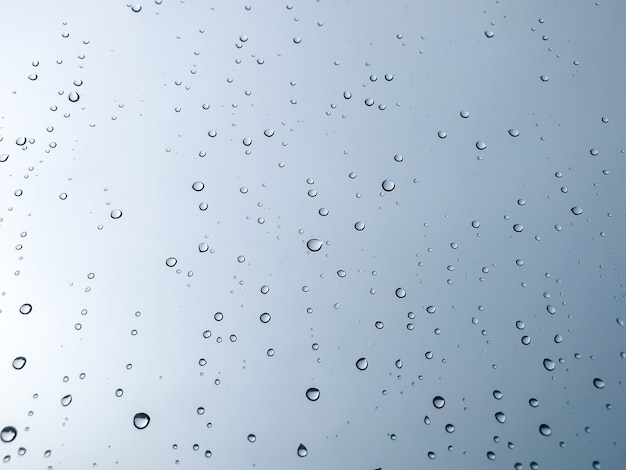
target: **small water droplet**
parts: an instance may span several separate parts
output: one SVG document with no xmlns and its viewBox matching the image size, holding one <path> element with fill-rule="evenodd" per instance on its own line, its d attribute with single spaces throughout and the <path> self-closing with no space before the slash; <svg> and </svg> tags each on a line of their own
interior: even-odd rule
<svg viewBox="0 0 626 470">
<path fill-rule="evenodd" d="M 32 309 L 32 305 L 28 303 L 24 303 L 26 304 L 21 305 L 19 309 L 19 312 L 24 315 L 31 313 Z"/>
<path fill-rule="evenodd" d="M 605 383 L 602 379 L 598 378 L 594 378 L 593 382 L 594 386 L 598 389 L 602 389 L 605 387 Z"/>
<path fill-rule="evenodd" d="M 174 267 L 177 263 L 177 259 L 174 257 L 168 257 L 165 262 L 168 267 Z"/>
<path fill-rule="evenodd" d="M 319 389 L 312 387 L 306 390 L 306 397 L 311 401 L 317 401 L 320 397 L 320 393 Z"/>
<path fill-rule="evenodd" d="M 439 130 L 437 134 L 440 139 L 445 139 L 447 137 L 447 133 L 444 131 Z"/>
<path fill-rule="evenodd" d="M 70 102 L 77 102 L 80 98 L 79 94 L 75 91 L 73 91 L 69 93 L 68 98 Z"/>
<path fill-rule="evenodd" d="M 484 32 L 484 33 L 487 38 L 491 38 L 494 37 L 495 33 L 492 31 L 488 30 Z"/>
<path fill-rule="evenodd" d="M 149 415 L 147 413 L 143 412 L 139 412 L 135 414 L 133 420 L 134 427 L 140 430 L 145 429 L 149 424 L 151 419 Z"/>
<path fill-rule="evenodd" d="M 115 209 L 111 211 L 110 215 L 112 219 L 118 219 L 122 217 L 122 211 L 119 209 Z"/>
<path fill-rule="evenodd" d="M 209 246 L 207 243 L 203 242 L 198 245 L 199 252 L 201 252 L 203 253 L 208 251 L 209 247 Z"/>
<path fill-rule="evenodd" d="M 494 398 L 498 400 L 502 399 L 503 395 L 501 391 L 497 390 L 494 390 L 493 393 Z"/>
<path fill-rule="evenodd" d="M 382 182 L 382 187 L 385 191 L 389 192 L 394 190 L 395 188 L 395 184 L 392 180 L 386 179 Z"/>
<path fill-rule="evenodd" d="M 544 82 L 545 82 L 549 81 L 549 77 L 546 75 L 541 75 L 540 78 L 541 81 Z"/>
<path fill-rule="evenodd" d="M 252 139 L 249 137 L 245 137 L 242 142 L 244 145 L 245 146 L 250 146 L 252 143 Z"/>
<path fill-rule="evenodd" d="M 477 141 L 476 144 L 475 143 L 477 149 L 482 151 L 483 150 L 487 148 L 487 144 L 485 142 L 481 141 Z"/>
<path fill-rule="evenodd" d="M 131 6 L 131 10 L 136 13 L 140 12 L 142 10 L 142 6 L 139 4 L 134 4 Z"/>
<path fill-rule="evenodd" d="M 123 395 L 123 389 L 119 388 L 117 390 L 116 388 L 115 395 L 117 397 L 122 397 Z"/>
<path fill-rule="evenodd" d="M 399 287 L 399 288 L 396 289 L 395 292 L 396 297 L 401 298 L 402 298 L 406 297 L 406 292 L 404 288 Z"/>
<path fill-rule="evenodd" d="M 549 426 L 546 424 L 541 424 L 539 427 L 539 432 L 544 436 L 550 436 L 552 431 L 551 430 L 550 426 Z"/>
<path fill-rule="evenodd" d="M 582 210 L 580 207 L 576 206 L 575 206 L 571 208 L 571 212 L 575 215 L 581 215 L 583 211 Z"/>
<path fill-rule="evenodd" d="M 442 409 L 445 405 L 445 400 L 443 397 L 439 396 L 435 396 L 433 399 L 433 403 L 434 407 L 438 409 Z"/>
<path fill-rule="evenodd" d="M 297 455 L 300 457 L 305 457 L 308 455 L 308 451 L 306 447 L 301 443 L 302 444 L 299 444 L 297 451 Z"/>
<path fill-rule="evenodd" d="M 362 370 L 360 371 L 366 370 L 368 366 L 368 362 L 366 358 L 362 357 L 363 358 L 359 358 L 356 362 L 356 365 L 357 369 Z"/>
<path fill-rule="evenodd" d="M 274 134 L 274 130 L 270 128 L 266 129 L 265 128 L 264 135 L 267 137 L 272 137 Z"/>
<path fill-rule="evenodd" d="M 523 231 L 524 230 L 524 226 L 521 224 L 514 224 L 513 226 L 513 230 L 518 233 Z"/>
<path fill-rule="evenodd" d="M 449 433 L 453 433 L 455 430 L 455 426 L 452 424 L 447 424 L 445 427 L 446 431 Z"/>
<path fill-rule="evenodd" d="M 320 251 L 323 245 L 322 241 L 318 239 L 311 239 L 306 243 L 307 247 L 310 251 L 315 252 Z"/>
<path fill-rule="evenodd" d="M 471 226 L 476 229 L 480 227 L 480 222 L 476 220 L 474 220 L 471 222 Z"/>
<path fill-rule="evenodd" d="M 365 226 L 364 222 L 360 221 L 357 221 L 354 226 L 354 228 L 358 231 L 363 231 L 365 227 Z"/>
<path fill-rule="evenodd" d="M 265 312 L 260 315 L 260 321 L 263 323 L 267 323 L 271 320 L 271 316 L 269 313 Z"/>
<path fill-rule="evenodd" d="M 555 362 L 548 358 L 545 358 L 543 361 L 543 365 L 546 370 L 549 371 L 553 371 L 555 368 Z"/>
<path fill-rule="evenodd" d="M 508 130 L 509 135 L 513 137 L 518 137 L 520 133 L 519 132 L 518 130 L 512 128 Z"/>
<path fill-rule="evenodd" d="M 62 397 L 61 402 L 62 406 L 64 406 L 65 407 L 70 405 L 72 401 L 72 395 L 69 394 Z"/>
<path fill-rule="evenodd" d="M 194 191 L 198 191 L 198 192 L 203 190 L 205 186 L 203 182 L 199 181 L 197 181 L 192 184 L 192 188 Z"/>
<path fill-rule="evenodd" d="M 252 443 L 254 443 L 256 440 L 256 435 L 251 433 L 247 435 L 247 440 Z"/>
<path fill-rule="evenodd" d="M 495 413 L 495 419 L 500 423 L 505 423 L 506 419 L 506 417 L 504 413 L 500 411 Z"/>
<path fill-rule="evenodd" d="M 3 442 L 7 443 L 11 442 L 15 439 L 17 435 L 17 431 L 15 427 L 11 426 L 5 426 L 0 433 L 0 440 Z"/>
<path fill-rule="evenodd" d="M 487 451 L 487 458 L 490 460 L 495 460 L 496 456 L 496 455 L 493 451 L 489 451 L 488 453 Z"/>
<path fill-rule="evenodd" d="M 17 370 L 21 370 L 26 364 L 27 361 L 25 357 L 19 356 L 14 359 L 12 363 L 13 368 Z"/>
<path fill-rule="evenodd" d="M 529 400 L 529 405 L 534 408 L 539 406 L 539 402 L 536 398 L 532 398 L 530 399 Z"/>
</svg>

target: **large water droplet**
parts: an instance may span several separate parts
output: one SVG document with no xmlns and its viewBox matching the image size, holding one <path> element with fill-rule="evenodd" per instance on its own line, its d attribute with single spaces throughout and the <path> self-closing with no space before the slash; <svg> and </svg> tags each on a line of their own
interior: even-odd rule
<svg viewBox="0 0 626 470">
<path fill-rule="evenodd" d="M 11 426 L 5 426 L 0 433 L 0 440 L 3 442 L 7 443 L 11 442 L 15 439 L 17 435 L 17 431 L 15 427 Z"/>
<path fill-rule="evenodd" d="M 252 434 L 248 434 L 247 439 L 249 442 L 254 443 L 256 440 L 256 435 L 251 433 Z"/>
<path fill-rule="evenodd" d="M 452 424 L 447 424 L 445 427 L 446 431 L 449 433 L 453 433 L 455 430 L 455 426 Z"/>
<path fill-rule="evenodd" d="M 495 33 L 493 31 L 489 30 L 485 31 L 484 33 L 487 38 L 491 38 L 494 37 Z"/>
<path fill-rule="evenodd" d="M 69 102 L 77 102 L 80 98 L 79 94 L 77 92 L 73 91 L 68 95 Z"/>
<path fill-rule="evenodd" d="M 301 443 L 302 444 L 299 444 L 297 451 L 297 455 L 300 457 L 305 457 L 308 455 L 308 451 L 306 447 Z"/>
<path fill-rule="evenodd" d="M 571 212 L 575 215 L 581 215 L 583 211 L 582 210 L 580 207 L 576 206 L 575 206 L 571 208 Z"/>
<path fill-rule="evenodd" d="M 529 398 L 529 405 L 534 408 L 538 406 L 539 405 L 539 401 L 535 398 L 531 398 L 530 400 Z"/>
<path fill-rule="evenodd" d="M 406 292 L 404 288 L 399 287 L 399 288 L 396 289 L 395 292 L 396 297 L 401 298 L 402 298 L 406 297 Z"/>
<path fill-rule="evenodd" d="M 504 413 L 500 411 L 498 412 L 496 412 L 495 415 L 496 420 L 500 423 L 505 423 L 506 419 L 506 417 Z"/>
<path fill-rule="evenodd" d="M 310 251 L 315 252 L 320 251 L 323 245 L 322 241 L 318 239 L 311 239 L 306 243 L 307 247 Z"/>
<path fill-rule="evenodd" d="M 319 389 L 312 387 L 306 390 L 306 397 L 311 401 L 316 401 L 320 398 L 320 393 Z"/>
<path fill-rule="evenodd" d="M 174 267 L 177 263 L 177 259 L 174 257 L 168 257 L 165 262 L 168 267 Z"/>
<path fill-rule="evenodd" d="M 594 378 L 593 383 L 595 387 L 599 389 L 603 389 L 605 387 L 605 383 L 602 379 L 598 378 Z"/>
<path fill-rule="evenodd" d="M 209 246 L 207 243 L 203 242 L 198 245 L 199 252 L 201 252 L 203 253 L 208 251 L 209 247 Z"/>
<path fill-rule="evenodd" d="M 433 406 L 434 404 L 435 408 L 440 409 L 444 407 L 445 405 L 445 400 L 443 397 L 439 396 L 435 396 L 433 399 Z"/>
<path fill-rule="evenodd" d="M 477 149 L 482 151 L 483 150 L 487 148 L 487 144 L 483 141 L 477 141 L 476 144 L 475 143 Z"/>
<path fill-rule="evenodd" d="M 26 364 L 26 362 L 27 362 L 25 357 L 20 356 L 18 357 L 17 357 L 13 360 L 12 365 L 14 369 L 19 370 L 23 368 Z"/>
<path fill-rule="evenodd" d="M 510 136 L 514 137 L 518 137 L 520 133 L 519 132 L 518 130 L 514 129 L 509 129 L 508 132 Z"/>
<path fill-rule="evenodd" d="M 138 429 L 144 429 L 149 425 L 150 421 L 150 417 L 147 413 L 141 412 L 134 414 L 133 422 L 134 426 Z"/>
<path fill-rule="evenodd" d="M 358 231 L 363 231 L 365 227 L 365 226 L 364 222 L 360 221 L 357 221 L 354 226 L 354 228 Z"/>
<path fill-rule="evenodd" d="M 72 395 L 69 394 L 62 397 L 61 402 L 62 406 L 66 406 L 65 407 L 70 405 L 72 401 Z"/>
<path fill-rule="evenodd" d="M 543 360 L 543 365 L 545 369 L 549 371 L 553 371 L 555 368 L 555 363 L 551 359 L 547 358 Z"/>
<path fill-rule="evenodd" d="M 363 358 L 359 358 L 356 362 L 356 365 L 357 369 L 362 370 L 360 371 L 366 370 L 368 366 L 368 362 L 366 358 L 362 357 Z"/>
<path fill-rule="evenodd" d="M 269 313 L 265 312 L 260 315 L 260 321 L 263 323 L 267 323 L 271 320 L 271 316 Z"/>
<path fill-rule="evenodd" d="M 543 436 L 547 436 L 551 435 L 551 427 L 546 424 L 541 424 L 539 427 L 539 431 Z"/>
<path fill-rule="evenodd" d="M 385 191 L 389 192 L 394 190 L 395 188 L 395 184 L 392 180 L 386 179 L 382 182 L 382 187 Z"/>
<path fill-rule="evenodd" d="M 19 309 L 19 312 L 24 315 L 29 314 L 32 310 L 32 305 L 28 303 L 24 303 L 26 304 L 21 305 Z"/>
<path fill-rule="evenodd" d="M 119 209 L 115 209 L 111 211 L 110 215 L 112 219 L 117 219 L 121 218 L 122 214 L 122 211 Z"/>
<path fill-rule="evenodd" d="M 201 191 L 203 190 L 205 186 L 203 182 L 199 181 L 197 181 L 192 184 L 192 189 L 196 191 Z"/>
<path fill-rule="evenodd" d="M 513 230 L 518 233 L 522 232 L 524 230 L 524 226 L 521 224 L 514 224 L 513 226 Z"/>
</svg>

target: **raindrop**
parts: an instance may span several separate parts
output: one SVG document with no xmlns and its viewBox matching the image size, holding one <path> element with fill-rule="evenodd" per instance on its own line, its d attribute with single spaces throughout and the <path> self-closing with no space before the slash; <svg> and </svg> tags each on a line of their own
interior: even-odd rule
<svg viewBox="0 0 626 470">
<path fill-rule="evenodd" d="M 495 417 L 498 422 L 501 423 L 505 423 L 506 419 L 506 417 L 504 413 L 500 411 L 496 413 L 495 412 Z"/>
<path fill-rule="evenodd" d="M 460 112 L 460 116 L 465 119 L 469 117 L 470 115 L 470 113 L 466 110 L 461 110 Z"/>
<path fill-rule="evenodd" d="M 296 44 L 300 44 L 301 40 L 301 38 L 299 37 L 295 37 L 294 36 L 293 41 Z"/>
<path fill-rule="evenodd" d="M 242 142 L 243 142 L 244 146 L 250 146 L 252 143 L 252 139 L 248 137 L 247 137 L 245 138 L 244 138 Z"/>
<path fill-rule="evenodd" d="M 490 460 L 495 460 L 496 456 L 496 455 L 493 451 L 489 451 L 488 453 L 487 451 L 487 458 Z"/>
<path fill-rule="evenodd" d="M 436 311 L 436 307 L 431 305 L 431 306 L 426 307 L 426 311 L 430 314 L 434 314 Z"/>
<path fill-rule="evenodd" d="M 312 387 L 306 390 L 306 396 L 308 400 L 313 401 L 317 401 L 320 397 L 320 393 L 319 389 Z"/>
<path fill-rule="evenodd" d="M 297 455 L 300 457 L 305 457 L 308 455 L 308 451 L 306 447 L 301 443 L 298 447 L 297 451 Z"/>
<path fill-rule="evenodd" d="M 476 229 L 480 227 L 480 222 L 476 220 L 474 220 L 471 222 L 471 226 Z"/>
<path fill-rule="evenodd" d="M 192 184 L 192 189 L 199 192 L 203 190 L 205 186 L 203 182 L 199 181 L 197 181 Z"/>
<path fill-rule="evenodd" d="M 392 180 L 386 179 L 382 182 L 382 187 L 385 191 L 389 192 L 394 190 L 395 188 L 395 184 Z"/>
<path fill-rule="evenodd" d="M 318 212 L 320 216 L 327 216 L 329 214 L 329 210 L 326 208 L 320 208 Z"/>
<path fill-rule="evenodd" d="M 315 252 L 320 251 L 323 245 L 322 241 L 318 239 L 311 239 L 306 243 L 307 247 L 310 251 Z"/>
<path fill-rule="evenodd" d="M 575 206 L 571 208 L 571 212 L 575 215 L 581 215 L 583 211 L 582 210 L 580 207 L 576 206 Z"/>
<path fill-rule="evenodd" d="M 549 81 L 549 77 L 545 75 L 541 75 L 540 77 L 541 81 L 545 82 Z"/>
<path fill-rule="evenodd" d="M 356 365 L 357 369 L 362 370 L 360 371 L 366 370 L 368 366 L 368 362 L 366 358 L 362 357 L 363 358 L 359 358 L 356 362 Z"/>
<path fill-rule="evenodd" d="M 518 137 L 520 133 L 519 132 L 518 130 L 512 128 L 508 130 L 509 135 L 513 137 Z"/>
<path fill-rule="evenodd" d="M 397 298 L 402 298 L 406 297 L 406 292 L 404 288 L 403 288 L 400 287 L 395 290 L 395 294 Z"/>
<path fill-rule="evenodd" d="M 438 131 L 438 133 L 437 134 L 440 139 L 445 139 L 447 137 L 447 133 L 444 131 Z"/>
<path fill-rule="evenodd" d="M 254 443 L 256 440 L 256 435 L 254 434 L 248 434 L 247 439 L 249 442 Z"/>
<path fill-rule="evenodd" d="M 62 397 L 61 402 L 62 406 L 67 407 L 65 406 L 69 406 L 72 401 L 72 396 L 69 394 Z"/>
<path fill-rule="evenodd" d="M 521 224 L 514 224 L 513 226 L 513 230 L 518 233 L 523 231 L 524 230 L 524 226 Z"/>
<path fill-rule="evenodd" d="M 345 99 L 350 99 L 352 96 L 352 94 L 348 91 L 344 91 L 343 95 Z"/>
<path fill-rule="evenodd" d="M 502 399 L 503 395 L 501 391 L 497 390 L 494 390 L 493 393 L 494 398 L 498 400 Z"/>
<path fill-rule="evenodd" d="M 274 134 L 274 130 L 270 128 L 266 129 L 265 128 L 264 135 L 267 137 L 272 137 Z"/>
<path fill-rule="evenodd" d="M 599 152 L 597 149 L 593 148 L 591 150 L 590 148 L 590 153 L 592 156 L 596 156 L 600 153 Z"/>
<path fill-rule="evenodd" d="M 541 424 L 539 427 L 539 432 L 544 436 L 550 436 L 552 431 L 551 430 L 550 426 L 549 426 L 546 424 Z"/>
<path fill-rule="evenodd" d="M 487 145 L 485 142 L 481 141 L 477 141 L 476 144 L 475 143 L 477 149 L 482 151 L 482 150 L 486 149 Z"/>
<path fill-rule="evenodd" d="M 22 146 L 26 144 L 27 140 L 26 137 L 20 137 L 16 139 L 16 143 L 18 146 Z"/>
<path fill-rule="evenodd" d="M 202 211 L 206 211 L 208 208 L 208 203 L 206 202 L 201 202 L 199 205 L 199 209 Z"/>
<path fill-rule="evenodd" d="M 174 257 L 168 257 L 165 262 L 168 267 L 174 267 L 177 263 L 177 259 Z"/>
<path fill-rule="evenodd" d="M 519 330 L 523 330 L 525 327 L 525 323 L 522 321 L 518 320 L 517 322 L 516 320 L 516 326 Z"/>
<path fill-rule="evenodd" d="M 488 30 L 489 31 L 485 31 L 484 33 L 487 38 L 491 38 L 496 34 L 492 31 Z"/>
<path fill-rule="evenodd" d="M 144 429 L 149 425 L 150 421 L 150 417 L 147 413 L 141 412 L 134 414 L 133 423 L 136 429 Z"/>
<path fill-rule="evenodd" d="M 76 91 L 72 91 L 68 96 L 69 101 L 72 102 L 76 102 L 78 101 L 80 97 L 78 93 Z"/>
<path fill-rule="evenodd" d="M 394 155 L 394 160 L 397 162 L 402 162 L 403 160 L 403 156 L 399 154 L 395 154 L 397 155 Z"/>
<path fill-rule="evenodd" d="M 535 408 L 539 405 L 539 401 L 535 398 L 531 398 L 530 400 L 529 398 L 529 405 L 534 408 Z"/>
<path fill-rule="evenodd" d="M 21 305 L 19 309 L 19 312 L 24 315 L 29 314 L 32 310 L 32 305 L 28 303 L 24 303 L 26 304 Z"/>
<path fill-rule="evenodd" d="M 445 404 L 445 400 L 443 397 L 439 396 L 435 396 L 433 399 L 433 404 L 435 407 L 435 408 L 439 409 L 443 408 Z"/>
<path fill-rule="evenodd" d="M 15 427 L 11 426 L 5 426 L 0 433 L 0 440 L 3 442 L 7 443 L 11 442 L 15 439 L 17 435 L 17 431 Z"/>
<path fill-rule="evenodd" d="M 119 209 L 115 209 L 111 211 L 110 215 L 112 219 L 118 219 L 122 217 L 122 211 Z"/>
<path fill-rule="evenodd" d="M 380 329 L 384 328 L 384 323 L 380 321 L 376 321 L 375 323 L 375 327 L 378 329 Z"/>
<path fill-rule="evenodd" d="M 260 315 L 260 321 L 263 323 L 267 323 L 271 320 L 271 316 L 269 313 L 265 312 Z"/>
<path fill-rule="evenodd" d="M 203 242 L 204 243 L 200 243 L 198 246 L 199 251 L 203 253 L 208 251 L 209 247 L 209 245 L 208 244 Z"/>
<path fill-rule="evenodd" d="M 446 431 L 449 433 L 453 433 L 455 430 L 455 426 L 452 424 L 447 424 L 445 427 Z"/>
<path fill-rule="evenodd" d="M 0 154 L 0 163 L 3 163 L 7 161 L 10 155 L 8 154 Z"/>
<path fill-rule="evenodd" d="M 548 371 L 553 371 L 555 368 L 555 363 L 551 359 L 547 358 L 543 360 L 543 364 L 544 368 Z"/>
<path fill-rule="evenodd" d="M 123 395 L 123 389 L 119 388 L 117 390 L 116 388 L 115 395 L 117 397 L 122 397 Z"/>
<path fill-rule="evenodd" d="M 142 6 L 139 4 L 133 4 L 131 8 L 132 11 L 136 13 L 140 12 L 142 10 Z"/>
<path fill-rule="evenodd" d="M 19 356 L 14 359 L 12 363 L 13 368 L 17 370 L 21 370 L 26 364 L 26 362 L 27 362 L 25 357 Z"/>
<path fill-rule="evenodd" d="M 598 389 L 602 389 L 605 387 L 605 383 L 602 379 L 598 378 L 594 378 L 593 382 L 594 386 Z"/>
<path fill-rule="evenodd" d="M 365 227 L 365 226 L 364 222 L 360 221 L 357 221 L 354 226 L 354 228 L 358 231 L 363 231 Z"/>
</svg>

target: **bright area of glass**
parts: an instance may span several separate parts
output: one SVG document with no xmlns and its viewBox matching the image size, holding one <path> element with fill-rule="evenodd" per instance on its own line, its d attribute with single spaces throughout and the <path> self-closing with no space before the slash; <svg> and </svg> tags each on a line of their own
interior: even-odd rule
<svg viewBox="0 0 626 470">
<path fill-rule="evenodd" d="M 346 469 L 611 469 L 626 468 L 626 288 L 626 136 L 626 70 L 622 62 L 626 4 L 616 1 L 318 1 L 268 2 L 154 0 L 141 3 L 27 0 L 3 3 L 0 91 L 0 467 L 19 469 L 139 468 Z"/>
</svg>

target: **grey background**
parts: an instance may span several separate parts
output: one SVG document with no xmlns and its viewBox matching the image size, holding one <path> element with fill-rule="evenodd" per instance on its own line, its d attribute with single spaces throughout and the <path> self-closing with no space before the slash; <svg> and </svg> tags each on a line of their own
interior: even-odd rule
<svg viewBox="0 0 626 470">
<path fill-rule="evenodd" d="M 119 1 L 0 2 L 4 41 L 0 79 L 0 154 L 10 155 L 0 166 L 0 427 L 16 426 L 17 439 L 0 445 L 6 468 L 385 468 L 533 468 L 610 468 L 624 468 L 626 458 L 624 393 L 626 294 L 623 284 L 626 224 L 623 180 L 626 169 L 622 50 L 626 44 L 622 24 L 626 8 L 620 1 L 436 2 L 217 2 L 157 0 L 136 8 Z M 134 413 L 147 412 L 152 420 L 145 430 L 132 427 Z M 320 400 L 311 403 L 304 394 L 309 387 L 320 388 Z M 311 237 L 325 242 L 320 252 L 306 250 Z M 11 367 L 16 356 L 28 359 L 21 371 Z M 392 192 L 381 189 L 385 178 L 396 182 Z M 441 410 L 432 405 L 437 394 L 447 401 Z M 363 372 L 354 365 L 361 356 L 369 361 Z M 550 437 L 538 433 L 543 422 L 552 428 Z M 30 315 L 18 313 L 23 303 L 33 304 Z M 542 366 L 546 357 L 557 363 L 551 372 Z M 300 442 L 309 449 L 306 458 L 296 454 Z M 258 320 L 263 311 L 272 314 L 269 324 Z M 191 189 L 195 180 L 205 183 L 202 192 Z M 61 398 L 69 393 L 73 403 L 62 407 Z M 594 388 L 594 377 L 605 381 L 604 389 Z M 494 419 L 499 410 L 506 414 L 505 424 Z"/>
</svg>

